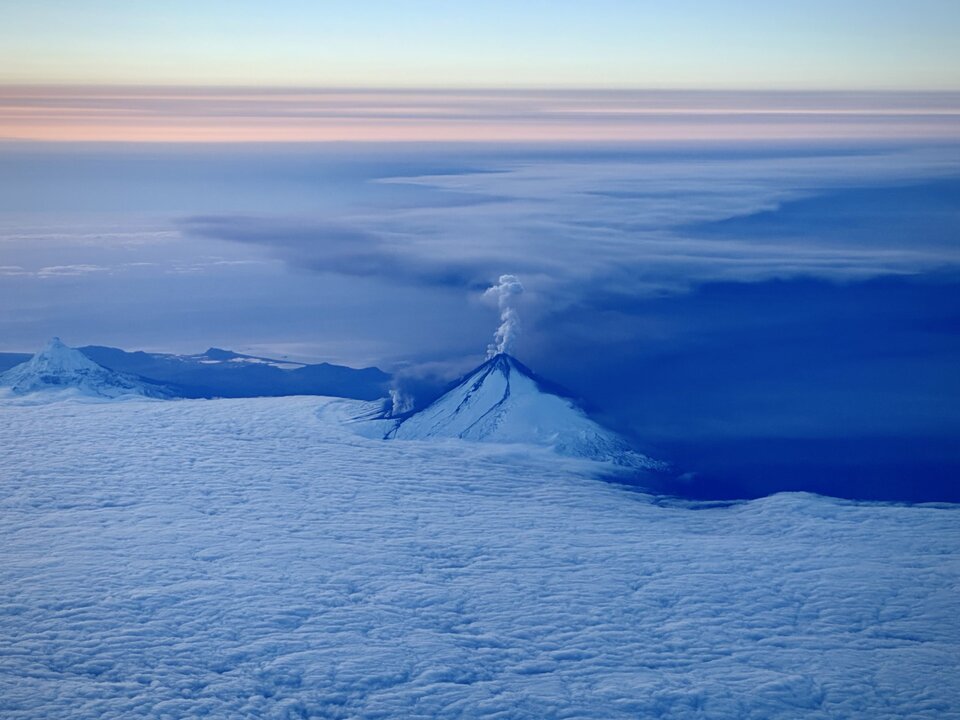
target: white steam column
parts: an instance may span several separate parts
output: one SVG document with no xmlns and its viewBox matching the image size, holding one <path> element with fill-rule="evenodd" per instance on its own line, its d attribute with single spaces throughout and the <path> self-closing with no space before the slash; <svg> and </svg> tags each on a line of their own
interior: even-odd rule
<svg viewBox="0 0 960 720">
<path fill-rule="evenodd" d="M 489 345 L 487 351 L 487 357 L 491 358 L 502 353 L 510 353 L 513 345 L 519 333 L 519 318 L 516 306 L 517 301 L 524 289 L 518 278 L 513 275 L 501 275 L 497 284 L 487 289 L 484 293 L 484 298 L 495 300 L 500 311 L 500 318 L 501 322 L 495 333 L 494 342 Z"/>
</svg>

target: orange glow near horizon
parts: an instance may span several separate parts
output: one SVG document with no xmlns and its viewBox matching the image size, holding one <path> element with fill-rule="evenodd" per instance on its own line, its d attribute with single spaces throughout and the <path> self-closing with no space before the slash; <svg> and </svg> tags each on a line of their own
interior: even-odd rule
<svg viewBox="0 0 960 720">
<path fill-rule="evenodd" d="M 861 94 L 661 91 L 487 91 L 295 89 L 75 87 L 0 86 L 0 140 L 59 142 L 462 142 L 591 142 L 902 139 L 954 140 L 960 138 L 960 96 L 952 94 L 865 93 Z"/>
</svg>

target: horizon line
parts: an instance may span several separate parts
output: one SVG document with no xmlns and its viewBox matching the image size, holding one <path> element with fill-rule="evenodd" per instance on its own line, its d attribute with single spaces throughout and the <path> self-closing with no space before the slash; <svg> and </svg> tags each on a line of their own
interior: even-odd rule
<svg viewBox="0 0 960 720">
<path fill-rule="evenodd" d="M 764 86 L 744 85 L 707 86 L 693 85 L 630 85 L 624 84 L 594 85 L 572 84 L 488 84 L 475 83 L 463 84 L 347 84 L 325 83 L 312 84 L 296 83 L 188 82 L 114 82 L 32 81 L 0 80 L 0 88 L 23 89 L 105 89 L 128 90 L 238 90 L 264 92 L 303 91 L 307 92 L 352 91 L 361 93 L 396 92 L 508 92 L 655 92 L 678 93 L 816 94 L 859 95 L 879 94 L 960 95 L 960 86 L 825 86 L 803 85 Z"/>
</svg>

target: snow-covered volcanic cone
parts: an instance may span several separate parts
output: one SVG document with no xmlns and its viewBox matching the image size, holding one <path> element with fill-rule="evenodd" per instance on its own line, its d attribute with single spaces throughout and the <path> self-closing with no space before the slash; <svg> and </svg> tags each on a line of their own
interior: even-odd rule
<svg viewBox="0 0 960 720">
<path fill-rule="evenodd" d="M 592 420 L 558 387 L 538 377 L 527 367 L 510 355 L 502 353 L 491 358 L 460 380 L 447 392 L 423 410 L 398 418 L 384 435 L 389 438 L 412 440 L 427 440 L 435 438 L 459 438 L 473 441 L 528 444 L 548 446 L 561 455 L 615 463 L 634 468 L 661 469 L 663 464 L 634 451 L 623 438 Z"/>
<path fill-rule="evenodd" d="M 134 376 L 112 371 L 95 363 L 78 350 L 65 345 L 59 338 L 55 337 L 45 347 L 28 361 L 12 368 L 0 376 L 0 386 L 8 386 L 14 394 L 21 395 L 40 391 L 69 390 L 76 394 L 94 397 L 113 398 L 129 395 L 161 398 L 170 397 L 170 393 L 164 388 Z"/>
</svg>

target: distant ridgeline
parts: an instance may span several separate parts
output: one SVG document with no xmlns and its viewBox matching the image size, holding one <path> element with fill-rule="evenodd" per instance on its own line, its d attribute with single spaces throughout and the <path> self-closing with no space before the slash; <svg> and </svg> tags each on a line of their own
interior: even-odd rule
<svg viewBox="0 0 960 720">
<path fill-rule="evenodd" d="M 89 359 L 109 370 L 139 377 L 171 388 L 177 396 L 188 398 L 241 397 L 305 395 L 324 395 L 374 401 L 387 395 L 391 376 L 375 367 L 358 369 L 326 363 L 304 364 L 240 354 L 216 348 L 197 355 L 180 355 L 159 353 L 129 352 L 116 348 L 97 346 L 87 346 L 78 349 Z M 30 360 L 33 355 L 20 353 L 0 353 L 0 373 Z"/>
</svg>

